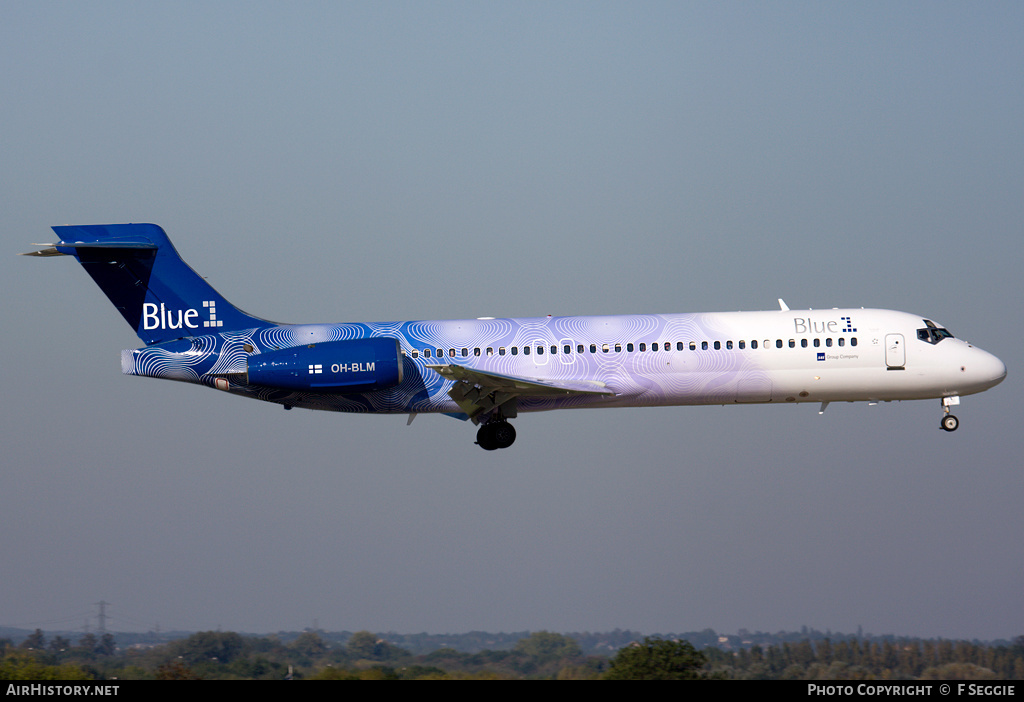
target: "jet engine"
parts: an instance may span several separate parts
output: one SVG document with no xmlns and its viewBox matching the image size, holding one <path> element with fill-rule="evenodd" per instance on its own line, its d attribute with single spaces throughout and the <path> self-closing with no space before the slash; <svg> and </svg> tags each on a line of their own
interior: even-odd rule
<svg viewBox="0 0 1024 702">
<path fill-rule="evenodd" d="M 402 382 L 403 374 L 403 360 L 398 340 L 393 338 L 368 338 L 318 343 L 270 351 L 248 357 L 247 365 L 247 384 L 290 390 L 342 394 L 360 393 L 389 388 Z"/>
</svg>

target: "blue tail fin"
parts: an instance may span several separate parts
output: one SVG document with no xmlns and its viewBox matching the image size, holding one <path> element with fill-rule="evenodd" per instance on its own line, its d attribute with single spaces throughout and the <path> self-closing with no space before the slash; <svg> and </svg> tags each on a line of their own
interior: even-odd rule
<svg viewBox="0 0 1024 702">
<path fill-rule="evenodd" d="M 74 255 L 144 342 L 148 345 L 180 338 L 240 329 L 271 326 L 271 322 L 249 315 L 233 306 L 182 260 L 162 228 L 153 224 L 115 224 L 109 225 L 59 226 L 52 227 L 61 240 L 53 248 L 39 255 Z"/>
</svg>

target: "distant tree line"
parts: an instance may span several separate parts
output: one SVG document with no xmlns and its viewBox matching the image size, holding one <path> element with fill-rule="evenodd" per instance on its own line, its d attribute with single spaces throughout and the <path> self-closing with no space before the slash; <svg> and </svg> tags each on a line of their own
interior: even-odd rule
<svg viewBox="0 0 1024 702">
<path fill-rule="evenodd" d="M 498 679 L 529 678 L 552 679 L 803 679 L 826 680 L 863 679 L 1024 679 L 1024 636 L 997 646 L 975 642 L 884 637 L 870 639 L 853 637 L 804 639 L 732 649 L 721 647 L 724 642 L 703 632 L 696 642 L 672 636 L 645 637 L 622 631 L 587 636 L 599 646 L 621 645 L 607 655 L 588 653 L 574 636 L 544 631 L 515 635 L 472 633 L 473 640 L 496 642 L 504 648 L 483 648 L 471 652 L 447 646 L 416 654 L 392 640 L 400 637 L 361 631 L 338 636 L 312 630 L 267 636 L 250 636 L 232 632 L 200 632 L 165 643 L 146 645 L 138 642 L 120 649 L 114 636 L 85 634 L 74 644 L 60 634 L 48 638 L 38 629 L 16 644 L 10 639 L 0 639 L 0 680 L 91 679 Z"/>
<path fill-rule="evenodd" d="M 827 638 L 814 642 L 807 640 L 764 647 L 758 645 L 733 651 L 710 648 L 705 650 L 710 668 L 736 679 L 792 679 L 815 680 L 872 679 L 1024 679 L 1024 636 L 1019 636 L 1009 645 L 994 646 L 962 641 L 897 638 L 861 642 L 855 638 L 832 641 Z"/>
</svg>

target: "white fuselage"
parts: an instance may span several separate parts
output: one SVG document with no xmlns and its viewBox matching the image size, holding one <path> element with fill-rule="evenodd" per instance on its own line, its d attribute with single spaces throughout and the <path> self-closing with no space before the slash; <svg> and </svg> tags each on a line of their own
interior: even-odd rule
<svg viewBox="0 0 1024 702">
<path fill-rule="evenodd" d="M 503 374 L 551 381 L 588 379 L 606 384 L 616 395 L 574 400 L 575 406 L 612 406 L 789 402 L 871 401 L 936 398 L 978 393 L 1000 382 L 1007 372 L 999 358 L 949 335 L 934 343 L 918 338 L 918 330 L 928 328 L 923 317 L 889 310 L 834 309 L 818 310 L 595 317 L 557 317 L 526 320 L 473 320 L 439 323 L 437 342 L 428 345 L 407 339 L 405 349 L 419 364 L 454 363 Z M 553 408 L 549 400 L 521 403 L 521 411 Z M 486 335 L 500 321 L 499 334 Z"/>
<path fill-rule="evenodd" d="M 457 396 L 476 389 L 477 394 L 512 394 L 519 412 L 591 407 L 903 400 L 954 397 L 980 392 L 999 383 L 1007 372 L 1000 359 L 961 340 L 921 316 L 878 308 L 712 313 L 289 325 L 279 325 L 196 338 L 186 354 L 157 347 L 125 352 L 125 372 L 197 382 L 287 406 L 338 411 L 385 413 L 441 412 L 486 417 L 487 401 L 469 406 Z M 397 385 L 354 395 L 306 389 L 286 392 L 240 382 L 231 374 L 245 371 L 247 359 L 279 349 L 303 348 L 377 336 L 395 339 L 400 350 L 401 380 Z M 324 373 L 347 365 L 324 358 Z"/>
</svg>

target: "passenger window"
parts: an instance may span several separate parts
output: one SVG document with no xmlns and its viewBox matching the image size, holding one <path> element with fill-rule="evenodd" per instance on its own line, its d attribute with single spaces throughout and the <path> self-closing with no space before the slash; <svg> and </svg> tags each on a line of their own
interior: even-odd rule
<svg viewBox="0 0 1024 702">
<path fill-rule="evenodd" d="M 487 347 L 486 351 L 486 355 L 489 356 L 493 355 L 493 347 Z"/>
<path fill-rule="evenodd" d="M 756 340 L 752 340 L 751 343 L 751 349 L 757 349 L 758 347 L 758 341 Z"/>
<path fill-rule="evenodd" d="M 726 344 L 726 348 L 727 350 L 731 350 L 733 347 L 733 343 L 731 340 L 727 340 Z"/>
<path fill-rule="evenodd" d="M 622 349 L 621 348 L 621 344 L 617 342 L 614 346 L 614 349 L 616 353 L 620 353 Z"/>
<path fill-rule="evenodd" d="M 528 346 L 524 346 L 523 350 L 523 354 L 526 355 L 530 355 L 531 351 L 531 347 Z"/>
<path fill-rule="evenodd" d="M 610 349 L 608 344 L 603 344 L 602 347 L 602 352 L 604 353 L 608 353 Z"/>
<path fill-rule="evenodd" d="M 714 349 L 716 350 L 720 350 L 721 348 L 721 342 L 719 341 L 715 341 L 714 344 Z"/>
<path fill-rule="evenodd" d="M 738 343 L 738 348 L 741 350 L 745 349 L 746 344 L 745 340 L 740 340 Z"/>
<path fill-rule="evenodd" d="M 419 354 L 418 350 L 414 349 L 412 351 L 412 357 L 413 359 L 417 359 L 419 355 Z"/>
<path fill-rule="evenodd" d="M 691 351 L 695 351 L 696 350 L 696 346 L 695 342 L 690 342 L 689 344 L 689 348 Z"/>
<path fill-rule="evenodd" d="M 423 353 L 424 358 L 431 358 L 431 349 L 425 349 L 424 348 Z"/>
<path fill-rule="evenodd" d="M 468 348 L 462 348 L 461 353 L 462 357 L 468 357 Z"/>
<path fill-rule="evenodd" d="M 701 345 L 701 349 L 704 350 L 708 350 L 709 346 L 707 341 L 703 341 Z"/>
<path fill-rule="evenodd" d="M 634 345 L 631 341 L 629 344 L 628 342 L 626 347 L 627 351 L 628 352 L 632 353 L 634 350 Z"/>
<path fill-rule="evenodd" d="M 820 347 L 820 340 L 819 338 L 815 338 L 813 341 L 813 346 L 816 348 Z"/>
<path fill-rule="evenodd" d="M 852 337 L 850 341 L 850 345 L 853 346 L 857 346 L 857 339 L 856 337 Z"/>
<path fill-rule="evenodd" d="M 585 348 L 584 345 L 580 344 L 578 345 L 577 346 L 577 353 L 581 353 L 580 354 L 584 353 Z"/>
<path fill-rule="evenodd" d="M 557 346 L 553 344 L 550 348 L 551 354 L 555 355 L 556 353 L 557 355 Z M 568 347 L 566 347 L 566 352 L 568 352 Z"/>
<path fill-rule="evenodd" d="M 781 339 L 777 339 L 776 342 L 776 348 L 780 348 L 779 349 L 783 348 L 783 342 Z"/>
<path fill-rule="evenodd" d="M 657 352 L 659 349 L 659 345 L 656 341 L 655 343 L 652 343 L 651 348 L 652 351 Z"/>
<path fill-rule="evenodd" d="M 838 346 L 840 346 L 841 347 L 845 345 L 845 339 L 841 337 L 837 339 Z"/>
<path fill-rule="evenodd" d="M 518 355 L 518 347 L 514 346 L 512 347 L 511 348 L 511 355 L 515 356 Z"/>
<path fill-rule="evenodd" d="M 563 353 L 566 354 L 570 354 L 571 352 L 571 345 L 567 344 L 563 346 Z"/>
<path fill-rule="evenodd" d="M 444 356 L 444 350 L 439 348 L 437 349 L 436 350 L 436 357 L 439 358 L 443 358 Z"/>
<path fill-rule="evenodd" d="M 826 342 L 825 343 L 826 347 L 831 347 L 832 345 L 832 338 L 826 338 Z"/>
<path fill-rule="evenodd" d="M 639 351 L 641 352 L 645 352 L 646 350 L 646 344 L 644 343 L 640 343 L 639 346 Z"/>
<path fill-rule="evenodd" d="M 802 338 L 801 341 L 801 347 L 803 348 L 807 348 L 808 346 L 808 341 L 806 338 Z"/>
<path fill-rule="evenodd" d="M 680 341 L 676 343 L 676 350 L 679 351 L 683 351 L 684 349 L 684 343 Z"/>
<path fill-rule="evenodd" d="M 796 343 L 794 339 L 789 339 L 788 344 L 789 348 L 794 348 L 796 347 Z"/>
<path fill-rule="evenodd" d="M 596 344 L 591 344 L 589 349 L 592 354 L 596 353 L 597 352 L 597 348 Z"/>
<path fill-rule="evenodd" d="M 542 346 L 538 346 L 536 350 L 537 355 L 543 355 L 544 353 L 544 347 Z"/>
<path fill-rule="evenodd" d="M 499 352 L 498 350 L 499 356 L 503 356 L 506 355 L 506 351 L 505 347 L 499 347 Z"/>
</svg>

